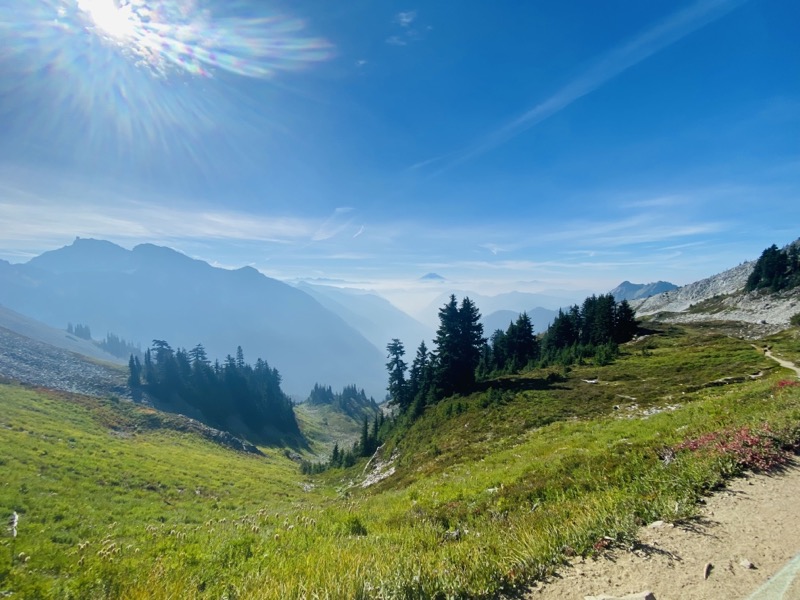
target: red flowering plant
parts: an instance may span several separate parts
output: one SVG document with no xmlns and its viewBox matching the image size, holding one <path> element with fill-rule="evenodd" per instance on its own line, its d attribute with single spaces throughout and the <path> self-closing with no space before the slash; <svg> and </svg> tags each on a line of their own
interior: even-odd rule
<svg viewBox="0 0 800 600">
<path fill-rule="evenodd" d="M 675 452 L 686 451 L 706 453 L 730 461 L 732 470 L 738 472 L 749 470 L 760 472 L 767 472 L 786 464 L 789 459 L 789 453 L 783 449 L 778 437 L 767 425 L 763 425 L 759 430 L 754 430 L 749 427 L 744 427 L 708 433 L 698 437 L 685 440 L 673 448 Z"/>
</svg>

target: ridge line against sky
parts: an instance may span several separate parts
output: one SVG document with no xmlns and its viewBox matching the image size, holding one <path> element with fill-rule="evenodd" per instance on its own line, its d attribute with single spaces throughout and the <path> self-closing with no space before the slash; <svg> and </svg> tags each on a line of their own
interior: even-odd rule
<svg viewBox="0 0 800 600">
<path fill-rule="evenodd" d="M 413 170 L 444 162 L 445 164 L 431 173 L 429 177 L 435 177 L 452 168 L 491 150 L 565 109 L 574 102 L 592 92 L 618 75 L 708 24 L 722 17 L 749 0 L 700 0 L 690 7 L 677 11 L 661 22 L 649 28 L 629 41 L 609 51 L 590 66 L 577 77 L 549 97 L 507 124 L 491 132 L 471 146 L 416 163 L 409 168 Z"/>
<path fill-rule="evenodd" d="M 0 7 L 0 27 L 6 47 L 0 54 L 0 253 L 0 259 L 17 262 L 70 243 L 77 236 L 105 239 L 127 247 L 146 242 L 169 246 L 213 265 L 234 268 L 248 265 L 281 280 L 311 279 L 376 290 L 403 306 L 447 287 L 484 293 L 554 289 L 606 292 L 624 280 L 690 283 L 756 257 L 767 245 L 788 243 L 800 236 L 800 71 L 799 4 L 782 0 L 564 0 L 558 3 L 464 0 L 456 12 L 448 5 L 264 0 L 137 0 L 122 7 L 113 0 L 5 0 Z M 419 279 L 430 271 L 443 276 L 437 283 Z M 192 33 L 176 45 L 177 32 Z"/>
</svg>

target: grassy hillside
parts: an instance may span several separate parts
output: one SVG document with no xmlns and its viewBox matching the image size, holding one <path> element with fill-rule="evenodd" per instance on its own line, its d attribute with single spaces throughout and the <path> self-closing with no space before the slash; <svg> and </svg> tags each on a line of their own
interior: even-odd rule
<svg viewBox="0 0 800 600">
<path fill-rule="evenodd" d="M 600 552 L 609 544 L 630 540 L 637 525 L 658 518 L 676 520 L 691 514 L 697 498 L 746 466 L 773 466 L 781 461 L 780 449 L 800 440 L 800 387 L 749 343 L 726 337 L 711 329 L 670 327 L 623 348 L 622 356 L 611 366 L 579 366 L 568 372 L 536 372 L 498 381 L 481 393 L 445 401 L 428 411 L 407 433 L 383 447 L 384 460 L 393 455 L 396 474 L 366 489 L 359 486 L 364 463 L 348 471 L 333 470 L 313 478 L 301 477 L 296 465 L 277 450 L 264 449 L 266 458 L 240 454 L 173 429 L 153 412 L 129 405 L 0 386 L 0 444 L 4 450 L 0 471 L 0 510 L 20 513 L 18 538 L 2 537 L 0 552 L 0 589 L 25 598 L 398 598 L 492 597 L 547 572 L 567 555 Z M 796 338 L 781 342 L 796 349 Z"/>
<path fill-rule="evenodd" d="M 316 453 L 321 458 L 327 458 L 337 442 L 340 448 L 348 448 L 360 438 L 364 419 L 351 416 L 334 405 L 313 405 L 306 402 L 295 406 L 295 412 L 302 431 L 306 438 L 311 442 Z M 369 415 L 370 424 L 376 413 L 372 411 Z"/>
</svg>

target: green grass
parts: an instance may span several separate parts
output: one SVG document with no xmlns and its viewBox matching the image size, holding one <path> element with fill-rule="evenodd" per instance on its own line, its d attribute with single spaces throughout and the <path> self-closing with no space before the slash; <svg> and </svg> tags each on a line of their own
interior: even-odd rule
<svg viewBox="0 0 800 600">
<path fill-rule="evenodd" d="M 323 460 L 328 458 L 335 444 L 339 445 L 340 449 L 350 448 L 355 441 L 359 440 L 362 430 L 363 421 L 352 417 L 334 405 L 312 405 L 308 403 L 303 403 L 294 407 L 300 427 L 306 437 L 311 443 L 316 455 L 316 460 Z"/>
<path fill-rule="evenodd" d="M 800 439 L 800 389 L 776 385 L 786 374 L 750 345 L 706 328 L 669 327 L 623 348 L 621 357 L 611 366 L 578 365 L 556 381 L 539 371 L 493 382 L 491 390 L 445 401 L 427 411 L 401 438 L 388 441 L 385 452 L 397 451 L 397 474 L 366 490 L 357 485 L 363 465 L 306 479 L 278 449 L 265 448 L 266 458 L 236 453 L 171 428 L 169 419 L 137 407 L 0 385 L 0 445 L 0 510 L 20 513 L 19 538 L 0 540 L 0 589 L 24 598 L 490 598 L 549 572 L 570 553 L 591 554 L 604 535 L 621 542 L 631 540 L 638 525 L 656 519 L 677 520 L 692 514 L 697 499 L 740 468 L 729 456 L 684 451 L 665 462 L 669 447 L 713 431 L 770 425 L 776 439 L 788 444 Z M 763 371 L 763 378 L 705 388 L 712 381 Z"/>
</svg>

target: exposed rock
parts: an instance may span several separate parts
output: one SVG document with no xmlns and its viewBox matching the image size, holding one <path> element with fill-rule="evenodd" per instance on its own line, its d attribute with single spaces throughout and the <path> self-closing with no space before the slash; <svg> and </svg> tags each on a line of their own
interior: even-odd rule
<svg viewBox="0 0 800 600">
<path fill-rule="evenodd" d="M 126 369 L 106 363 L 93 360 L 82 355 L 29 338 L 0 327 L 0 376 L 26 384 L 97 397 L 116 396 L 120 398 L 129 398 Z"/>
<path fill-rule="evenodd" d="M 739 563 L 739 565 L 746 569 L 756 569 L 755 565 L 752 562 L 745 558 L 743 558 Z"/>
<path fill-rule="evenodd" d="M 383 451 L 384 447 L 382 444 L 376 451 L 366 466 L 363 473 L 365 477 L 360 486 L 365 488 L 375 484 L 393 475 L 396 471 L 394 464 L 397 457 L 396 450 L 387 460 L 383 456 Z"/>
<path fill-rule="evenodd" d="M 749 292 L 743 290 L 756 261 L 750 261 L 716 275 L 676 289 L 641 300 L 630 302 L 638 317 L 652 316 L 661 321 L 679 323 L 717 321 L 730 321 L 748 324 L 741 332 L 742 337 L 761 337 L 787 328 L 792 316 L 800 312 L 800 287 L 775 294 L 760 290 Z"/>
</svg>

